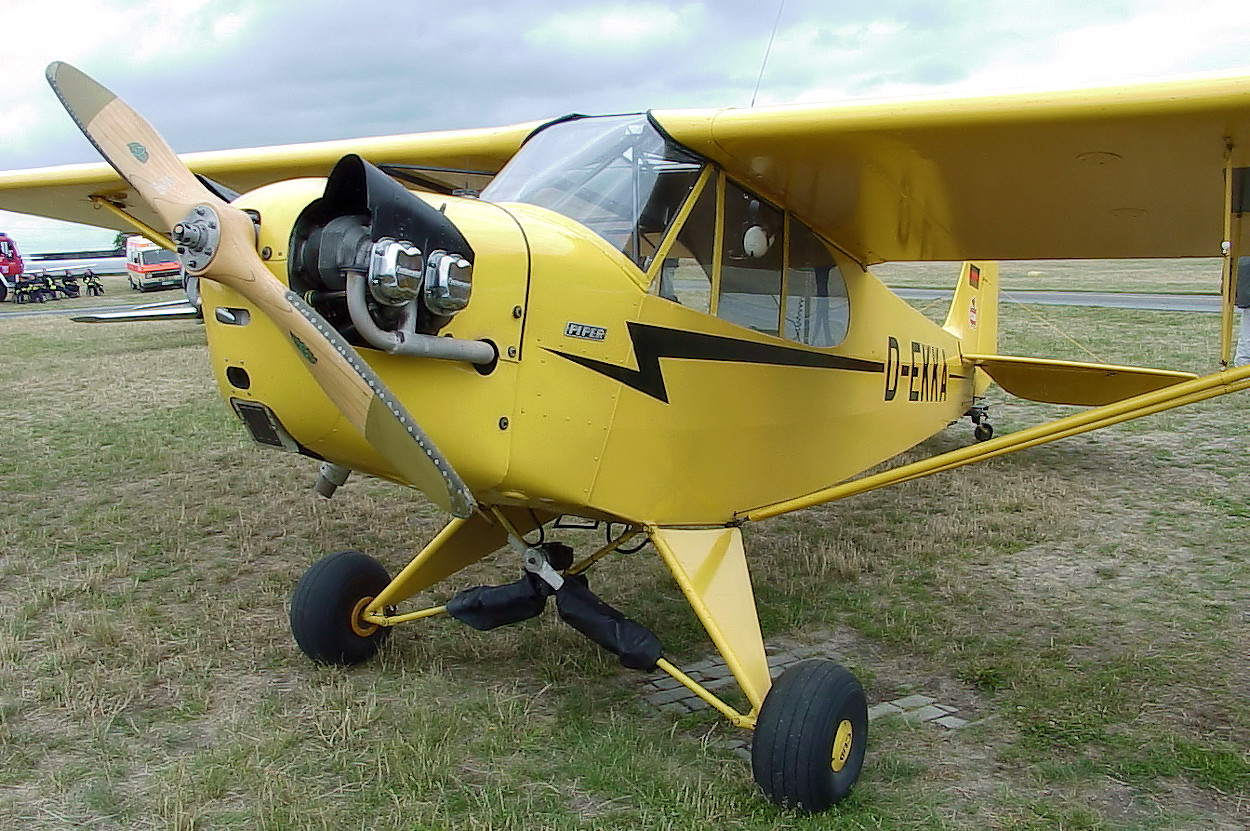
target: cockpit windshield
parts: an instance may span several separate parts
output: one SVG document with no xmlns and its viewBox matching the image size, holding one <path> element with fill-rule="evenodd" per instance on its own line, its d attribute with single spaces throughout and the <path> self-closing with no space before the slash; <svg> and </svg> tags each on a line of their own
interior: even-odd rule
<svg viewBox="0 0 1250 831">
<path fill-rule="evenodd" d="M 646 115 L 567 119 L 550 125 L 530 139 L 481 194 L 481 198 L 493 202 L 521 202 L 540 206 L 563 214 L 599 234 L 644 269 L 696 181 L 703 162 L 671 143 L 652 125 Z"/>
</svg>

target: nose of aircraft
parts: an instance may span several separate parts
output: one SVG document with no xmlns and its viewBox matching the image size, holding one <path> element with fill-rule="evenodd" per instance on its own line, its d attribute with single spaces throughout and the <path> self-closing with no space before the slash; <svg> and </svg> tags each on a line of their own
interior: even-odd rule
<svg viewBox="0 0 1250 831">
<path fill-rule="evenodd" d="M 242 294 L 287 334 L 289 343 L 303 359 L 303 365 L 343 415 L 411 484 L 425 492 L 436 504 L 458 517 L 469 517 L 476 509 L 475 500 L 462 479 L 396 397 L 350 345 L 316 310 L 274 277 L 255 250 L 256 229 L 251 216 L 221 200 L 199 182 L 151 125 L 111 92 L 69 64 L 54 62 L 46 69 L 50 85 L 84 135 L 161 218 L 166 227 L 176 230 L 184 263 L 189 273 L 227 285 Z M 402 230 L 404 218 L 395 212 L 395 227 Z M 386 204 L 380 205 L 381 215 L 391 217 Z"/>
<path fill-rule="evenodd" d="M 383 171 L 353 154 L 340 159 L 328 178 L 323 196 L 309 204 L 296 220 L 291 237 L 290 274 L 292 288 L 307 297 L 334 301 L 321 307 L 331 318 L 345 308 L 352 328 L 369 345 L 389 353 L 463 361 L 487 366 L 497 358 L 493 347 L 486 343 L 435 336 L 469 303 L 472 290 L 475 253 L 468 240 L 444 212 L 419 199 Z"/>
</svg>

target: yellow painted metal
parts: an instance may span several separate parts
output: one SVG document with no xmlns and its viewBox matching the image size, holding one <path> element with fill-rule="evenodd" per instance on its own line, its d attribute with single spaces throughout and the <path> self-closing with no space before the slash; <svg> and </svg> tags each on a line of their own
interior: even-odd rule
<svg viewBox="0 0 1250 831">
<path fill-rule="evenodd" d="M 628 526 L 625 530 L 593 553 L 569 568 L 566 573 L 572 575 L 583 573 L 600 560 L 646 529 L 639 526 Z"/>
<path fill-rule="evenodd" d="M 1093 430 L 1226 394 L 1250 389 L 1250 365 L 1241 368 L 1224 370 L 1061 419 L 972 446 L 941 454 L 930 458 L 814 492 L 803 497 L 771 504 L 744 513 L 743 519 L 756 521 L 838 500 L 846 497 L 940 472 Z"/>
<path fill-rule="evenodd" d="M 528 283 L 528 261 L 524 237 L 511 216 L 497 206 L 471 200 L 430 199 L 433 206 L 444 208 L 478 252 L 476 268 L 491 279 L 474 282 L 473 301 L 442 333 L 469 340 L 488 339 L 498 346 L 501 356 L 493 372 L 485 377 L 471 366 L 448 361 L 418 360 L 360 347 L 360 355 L 375 369 L 476 494 L 497 485 L 506 473 L 512 434 L 500 422 L 515 417 L 517 377 L 524 321 L 513 309 L 524 309 Z M 383 457 L 343 418 L 305 371 L 297 354 L 288 345 L 287 336 L 234 291 L 206 282 L 202 291 L 211 364 L 223 397 L 266 404 L 300 445 L 344 467 L 407 484 L 392 461 Z M 258 248 L 270 252 L 266 264 L 279 279 L 285 281 L 291 227 L 302 208 L 322 194 L 323 180 L 304 179 L 281 183 L 248 194 L 236 203 L 261 213 Z M 252 318 L 245 327 L 218 322 L 212 310 L 221 307 L 250 309 Z M 250 384 L 236 388 L 227 372 L 233 366 L 246 371 Z"/>
<path fill-rule="evenodd" d="M 716 183 L 717 191 L 717 216 L 714 234 L 712 258 L 712 278 L 709 314 L 715 316 L 718 312 L 721 280 L 720 278 L 723 259 L 724 236 L 726 179 L 723 171 L 718 171 Z"/>
<path fill-rule="evenodd" d="M 133 228 L 156 244 L 169 250 L 174 251 L 176 247 L 166 234 L 155 229 L 132 215 L 107 198 L 98 195 L 90 197 L 90 201 L 98 207 L 105 210 L 129 223 Z"/>
<path fill-rule="evenodd" d="M 653 112 L 654 117 L 673 138 L 712 160 L 847 249 L 859 261 L 1087 258 L 1219 256 L 1222 202 L 1221 179 L 1226 144 L 1234 141 L 1233 167 L 1250 166 L 1250 76 L 980 97 L 940 97 L 746 109 Z"/>
<path fill-rule="evenodd" d="M 1226 149 L 1224 175 L 1224 210 L 1223 214 L 1224 230 L 1222 238 L 1226 247 L 1222 266 L 1221 295 L 1222 299 L 1221 312 L 1219 364 L 1226 367 L 1232 364 L 1234 344 L 1233 337 L 1235 287 L 1237 278 L 1237 254 L 1233 231 L 1234 170 L 1232 161 L 1233 147 L 1231 142 Z"/>
<path fill-rule="evenodd" d="M 592 495 L 620 396 L 634 394 L 614 381 L 573 362 L 579 357 L 624 367 L 633 360 L 633 347 L 624 322 L 637 319 L 637 310 L 645 295 L 645 276 L 633 263 L 599 236 L 567 218 L 531 205 L 505 205 L 522 225 L 531 250 L 530 289 L 525 306 L 523 356 L 506 409 L 510 456 L 505 456 L 507 476 L 493 486 L 474 493 L 487 504 L 527 504 L 556 513 L 587 515 L 587 506 L 594 507 Z M 606 332 L 601 340 L 570 337 L 569 323 L 600 327 Z M 475 274 L 487 275 L 485 268 L 475 268 Z"/>
<path fill-rule="evenodd" d="M 716 173 L 716 168 L 711 165 L 706 165 L 701 172 L 684 204 L 672 221 L 665 237 L 658 248 L 648 269 L 646 281 L 649 286 L 659 275 L 683 225 L 689 216 L 703 190 Z"/>
<path fill-rule="evenodd" d="M 844 720 L 840 722 L 836 731 L 832 747 L 831 769 L 836 773 L 841 771 L 850 755 L 855 739 L 853 726 L 850 720 Z"/>
<path fill-rule="evenodd" d="M 394 626 L 404 623 L 442 615 L 446 613 L 448 607 L 444 606 L 432 607 L 408 613 L 395 615 L 389 615 L 379 612 L 362 612 L 360 619 L 381 626 Z"/>
<path fill-rule="evenodd" d="M 966 361 L 982 369 L 1009 394 L 1027 400 L 1051 403 L 1098 407 L 1199 377 L 1192 373 L 1167 370 L 1035 358 L 971 354 L 963 355 Z"/>
<path fill-rule="evenodd" d="M 999 267 L 997 262 L 965 262 L 961 268 L 953 296 L 943 328 L 960 339 L 963 351 L 987 354 L 996 354 L 998 350 L 998 321 Z M 978 385 L 977 395 L 984 391 L 983 386 Z"/>
<path fill-rule="evenodd" d="M 998 352 L 999 265 L 995 262 L 965 262 L 962 266 L 943 329 L 960 339 L 959 351 L 994 354 Z M 976 368 L 969 370 L 972 374 L 972 397 L 976 399 L 984 395 L 991 382 L 988 373 Z"/>
<path fill-rule="evenodd" d="M 653 117 L 679 142 L 711 159 L 839 245 L 861 264 L 898 260 L 923 260 L 1217 256 L 1225 147 L 1233 142 L 1232 167 L 1250 166 L 1250 78 L 1242 76 L 1103 88 L 964 98 L 947 97 L 745 109 L 656 111 Z M 287 178 L 323 175 L 346 152 L 388 162 L 497 171 L 537 125 L 522 126 L 184 154 L 188 167 L 242 192 Z M 127 199 L 127 188 L 108 165 L 93 164 L 0 173 L 0 208 L 127 230 L 129 225 L 92 209 L 90 196 L 108 196 L 154 225 L 146 207 Z"/>
<path fill-rule="evenodd" d="M 1233 199 L 1245 197 L 1241 194 L 1235 197 L 1234 192 L 1237 171 L 1233 168 L 1231 160 L 1234 148 L 1229 144 L 1225 174 L 1225 193 L 1224 238 L 1227 249 L 1224 253 L 1221 286 L 1221 318 L 1219 363 L 1226 367 L 1232 365 L 1236 343 L 1234 335 L 1236 288 L 1238 278 L 1238 267 L 1243 248 L 1244 214 L 1238 211 Z"/>
<path fill-rule="evenodd" d="M 753 714 L 741 714 L 702 685 L 688 676 L 666 659 L 660 657 L 657 661 L 657 666 L 684 686 L 705 702 L 723 715 L 736 726 L 748 729 L 754 729 L 757 717 Z"/>
<path fill-rule="evenodd" d="M 1232 213 L 1229 219 L 1229 251 L 1225 258 L 1222 290 L 1221 327 L 1222 348 L 1221 357 L 1221 365 L 1229 367 L 1232 363 L 1236 342 L 1234 334 L 1236 287 L 1238 276 L 1238 265 L 1246 249 L 1243 241 L 1244 221 L 1244 213 Z"/>
<path fill-rule="evenodd" d="M 656 330 L 723 339 L 723 343 L 802 349 L 814 355 L 854 359 L 876 368 L 860 371 L 723 360 L 660 358 L 656 365 L 668 392 L 664 402 L 571 363 L 553 363 L 544 394 L 569 398 L 574 413 L 587 408 L 600 411 L 613 401 L 610 429 L 592 455 L 602 459 L 585 504 L 604 513 L 658 525 L 719 525 L 732 520 L 735 512 L 776 501 L 784 494 L 797 496 L 846 478 L 887 459 L 929 437 L 965 413 L 972 402 L 974 373 L 963 374 L 958 338 L 916 312 L 871 275 L 846 260 L 839 262 L 849 295 L 851 319 L 848 335 L 838 346 L 819 350 L 750 330 L 656 296 L 642 297 L 634 319 Z M 609 323 L 606 343 L 584 347 L 586 355 L 632 370 L 640 365 L 628 333 Z M 921 363 L 939 372 L 947 383 L 941 394 L 921 394 Z M 887 402 L 887 368 L 900 391 Z M 915 362 L 915 376 L 900 376 L 900 361 L 908 371 Z M 546 312 L 534 304 L 530 323 Z M 607 310 L 589 322 L 614 319 Z M 536 447 L 550 454 L 551 443 Z"/>
<path fill-rule="evenodd" d="M 370 620 L 364 612 L 373 599 L 371 596 L 360 599 L 354 606 L 349 618 L 350 627 L 355 634 L 361 637 L 368 637 L 378 630 L 378 624 Z"/>
<path fill-rule="evenodd" d="M 387 136 L 290 145 L 180 154 L 180 158 L 192 170 L 242 193 L 276 182 L 298 178 L 326 176 L 339 158 L 352 152 L 372 161 L 497 172 L 538 124 L 528 123 L 508 127 Z M 92 196 L 102 196 L 121 206 L 149 225 L 159 225 L 158 218 L 131 190 L 110 165 L 101 163 L 53 167 L 0 173 L 0 208 L 124 231 L 131 230 L 130 220 L 102 215 L 90 202 Z"/>
<path fill-rule="evenodd" d="M 740 528 L 687 529 L 647 526 L 650 538 L 756 712 L 772 684 L 755 605 Z"/>
<path fill-rule="evenodd" d="M 368 606 L 366 615 L 380 614 L 387 606 L 394 606 L 504 546 L 507 538 L 507 530 L 496 517 L 505 517 L 511 527 L 526 533 L 551 518 L 525 509 L 497 509 L 495 518 L 479 512 L 467 519 L 453 519 L 377 596 Z"/>
</svg>

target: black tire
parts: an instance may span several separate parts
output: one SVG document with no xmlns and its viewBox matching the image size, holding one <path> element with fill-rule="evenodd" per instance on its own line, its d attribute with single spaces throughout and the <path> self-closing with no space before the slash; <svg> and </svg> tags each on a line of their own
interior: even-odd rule
<svg viewBox="0 0 1250 831">
<path fill-rule="evenodd" d="M 2 281 L 0 281 L 0 302 L 3 302 L 6 298 L 8 294 L 8 286 Z"/>
<path fill-rule="evenodd" d="M 363 602 L 373 599 L 391 581 L 386 569 L 374 559 L 357 551 L 345 551 L 327 556 L 310 567 L 300 579 L 292 595 L 290 614 L 291 630 L 301 651 L 317 663 L 348 665 L 358 664 L 373 656 L 389 634 L 390 628 L 364 623 L 357 618 Z"/>
<path fill-rule="evenodd" d="M 752 767 L 755 780 L 770 801 L 782 808 L 803 813 L 819 813 L 847 797 L 862 768 L 867 736 L 867 706 L 863 689 L 855 677 L 835 661 L 813 660 L 793 665 L 774 682 L 762 705 L 755 729 L 752 747 Z"/>
<path fill-rule="evenodd" d="M 979 442 L 987 441 L 993 438 L 994 432 L 992 425 L 987 422 L 981 422 L 974 427 L 974 438 Z"/>
</svg>

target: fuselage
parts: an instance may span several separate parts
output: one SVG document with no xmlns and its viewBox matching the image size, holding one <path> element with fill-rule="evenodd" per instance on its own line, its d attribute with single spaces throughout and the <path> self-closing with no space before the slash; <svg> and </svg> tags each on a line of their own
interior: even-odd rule
<svg viewBox="0 0 1250 831">
<path fill-rule="evenodd" d="M 722 525 L 744 511 L 800 495 L 853 476 L 933 435 L 969 408 L 974 384 L 962 368 L 959 339 L 912 309 L 862 267 L 805 228 L 798 217 L 762 202 L 708 164 L 688 172 L 649 234 L 641 219 L 631 233 L 606 232 L 539 203 L 419 194 L 457 227 L 475 252 L 471 301 L 437 335 L 492 343 L 499 357 L 491 367 L 391 354 L 362 345 L 358 350 L 426 430 L 481 503 L 528 506 L 547 511 L 667 525 Z M 226 400 L 262 403 L 299 450 L 354 470 L 400 481 L 397 471 L 349 427 L 306 372 L 286 336 L 233 292 L 210 283 L 202 288 L 206 327 L 216 379 Z M 322 193 L 322 180 L 295 180 L 256 190 L 235 203 L 260 214 L 258 247 L 275 276 L 287 282 L 292 228 L 299 213 Z"/>
</svg>

